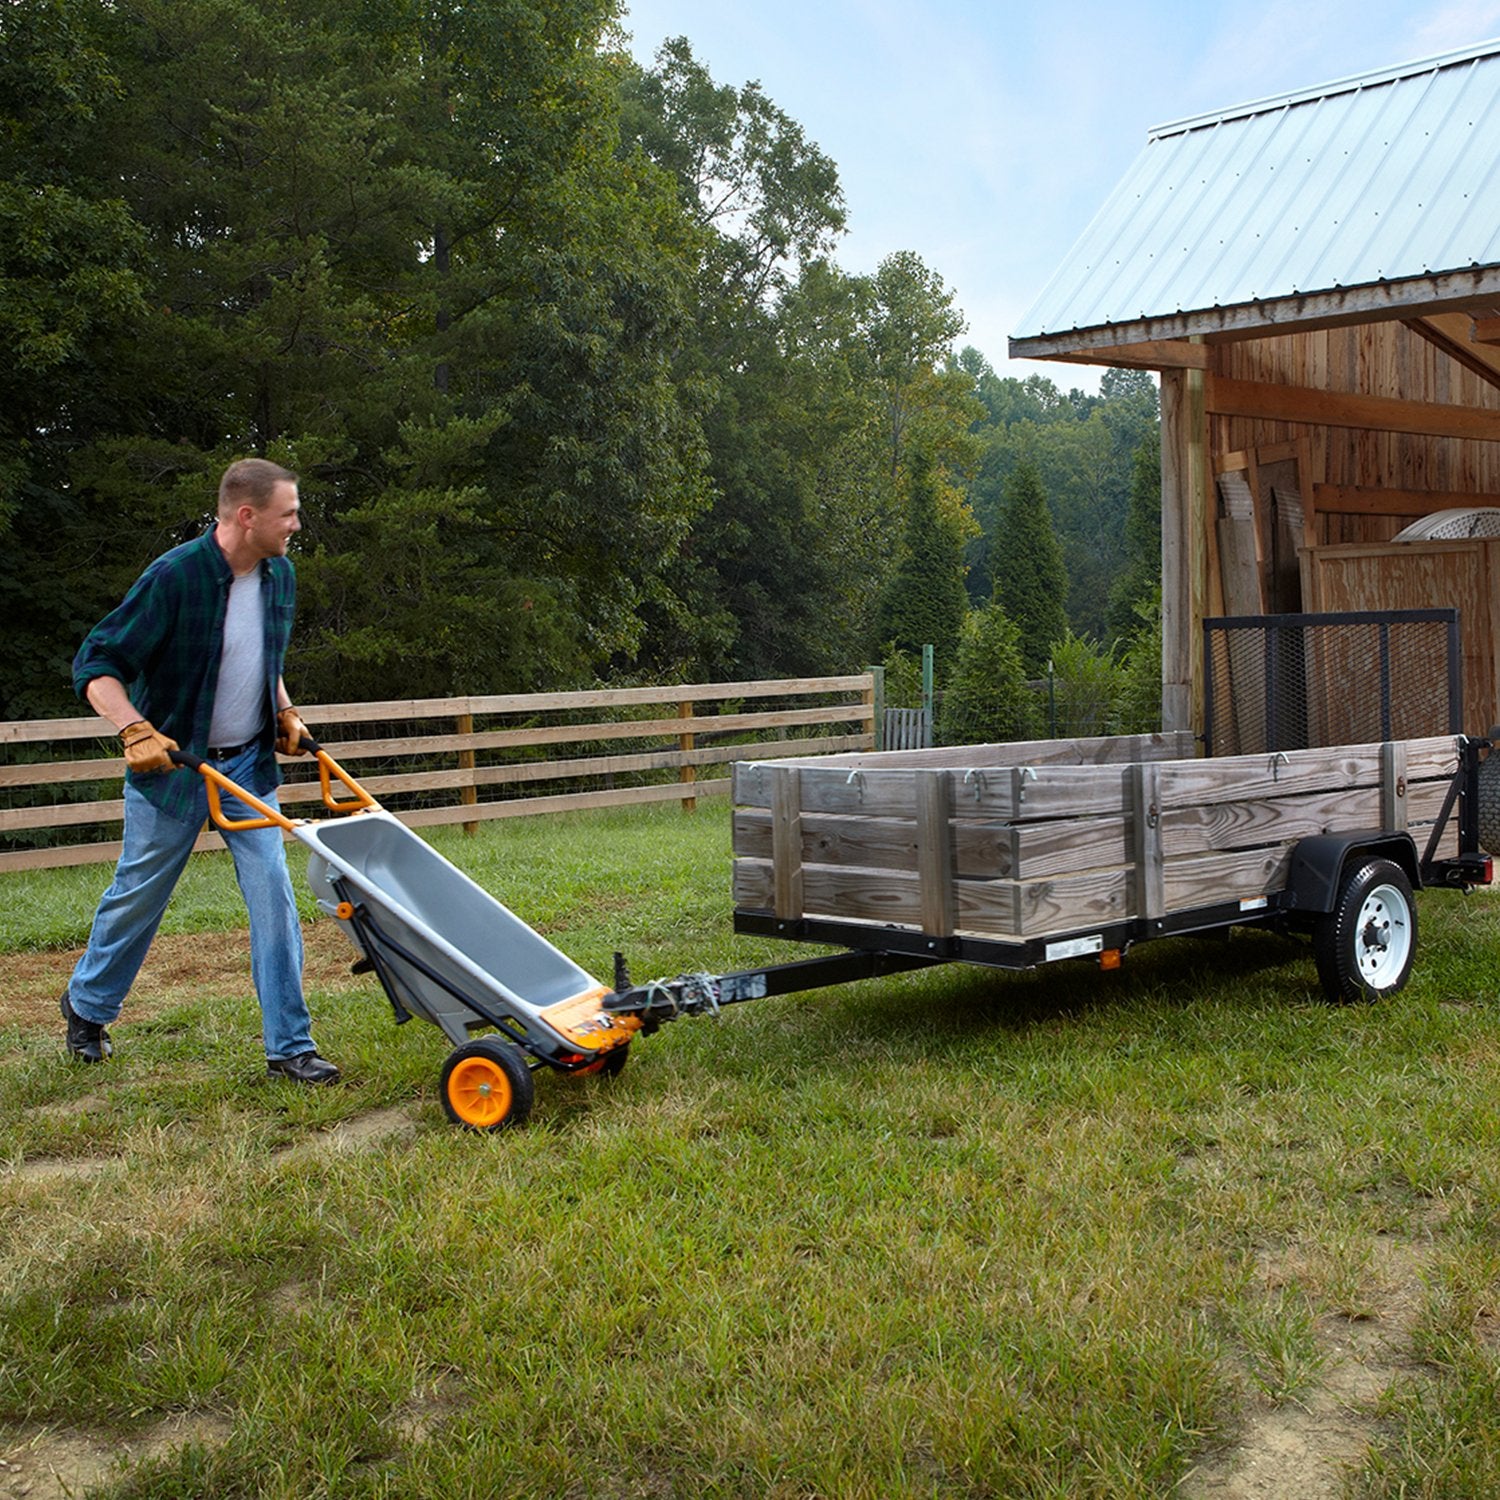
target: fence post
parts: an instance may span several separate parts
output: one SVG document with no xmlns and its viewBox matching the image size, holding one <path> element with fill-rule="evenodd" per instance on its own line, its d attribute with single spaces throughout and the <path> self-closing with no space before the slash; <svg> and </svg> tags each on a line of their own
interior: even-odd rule
<svg viewBox="0 0 1500 1500">
<path fill-rule="evenodd" d="M 476 766 L 475 750 L 471 747 L 458 749 L 457 756 L 459 770 L 471 773 L 469 779 L 460 787 L 460 801 L 463 806 L 477 806 L 477 789 L 472 776 Z M 456 717 L 456 730 L 459 735 L 470 736 L 475 732 L 473 714 L 461 714 Z M 467 821 L 462 824 L 463 833 L 469 837 L 477 834 L 479 825 L 477 821 Z"/>
<path fill-rule="evenodd" d="M 931 748 L 934 742 L 934 648 L 930 643 L 922 647 L 922 748 Z"/>
<path fill-rule="evenodd" d="M 689 787 L 696 782 L 696 766 L 688 764 L 685 759 L 679 770 L 679 782 Z M 688 731 L 679 736 L 679 750 L 685 758 L 695 747 L 695 735 Z M 690 701 L 681 701 L 678 706 L 678 719 L 692 719 L 694 712 L 694 704 Z M 696 798 L 687 794 L 682 800 L 682 809 L 689 812 L 696 810 Z"/>
<path fill-rule="evenodd" d="M 881 665 L 867 668 L 871 685 L 863 692 L 862 699 L 872 712 L 871 732 L 873 749 L 878 752 L 885 748 L 884 722 L 885 706 L 885 667 Z"/>
</svg>

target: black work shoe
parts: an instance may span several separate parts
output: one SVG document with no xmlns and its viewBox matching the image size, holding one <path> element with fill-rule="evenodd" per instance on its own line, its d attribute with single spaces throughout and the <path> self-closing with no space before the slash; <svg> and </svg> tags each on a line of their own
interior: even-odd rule
<svg viewBox="0 0 1500 1500">
<path fill-rule="evenodd" d="M 99 1063 L 112 1054 L 112 1047 L 107 1029 L 101 1024 L 92 1022 L 76 1013 L 71 1004 L 69 992 L 65 990 L 60 998 L 60 1011 L 67 1024 L 66 1041 L 68 1053 L 88 1063 Z"/>
<path fill-rule="evenodd" d="M 315 1050 L 290 1057 L 266 1060 L 268 1076 L 289 1078 L 299 1083 L 310 1085 L 331 1084 L 340 1079 L 340 1071 L 336 1065 L 320 1056 Z"/>
</svg>

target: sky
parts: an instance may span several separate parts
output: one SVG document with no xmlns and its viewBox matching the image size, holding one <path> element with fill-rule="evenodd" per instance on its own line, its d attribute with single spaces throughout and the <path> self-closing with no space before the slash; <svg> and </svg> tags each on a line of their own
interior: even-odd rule
<svg viewBox="0 0 1500 1500">
<path fill-rule="evenodd" d="M 624 0 L 632 55 L 648 66 L 663 39 L 684 34 L 717 83 L 755 82 L 838 166 L 849 226 L 833 257 L 848 273 L 868 273 L 895 251 L 914 251 L 950 288 L 969 325 L 964 337 L 1003 375 L 1045 374 L 1060 386 L 1096 390 L 1101 372 L 1093 367 L 1008 360 L 1006 347 L 1056 267 L 1126 172 L 1154 126 L 1476 45 L 1500 35 L 1500 0 L 1244 0 L 1234 4 L 1211 0 L 953 0 Z"/>
</svg>

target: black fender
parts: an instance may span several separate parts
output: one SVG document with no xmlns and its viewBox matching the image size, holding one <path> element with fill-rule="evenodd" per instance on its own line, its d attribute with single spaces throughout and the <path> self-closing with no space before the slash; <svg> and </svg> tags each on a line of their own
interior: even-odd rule
<svg viewBox="0 0 1500 1500">
<path fill-rule="evenodd" d="M 1346 866 L 1357 857 L 1379 856 L 1392 860 L 1405 872 L 1414 891 L 1422 887 L 1419 859 L 1410 833 L 1376 829 L 1351 831 L 1310 836 L 1299 841 L 1292 852 L 1288 881 L 1280 903 L 1282 910 L 1313 914 L 1332 912 L 1336 906 Z"/>
</svg>

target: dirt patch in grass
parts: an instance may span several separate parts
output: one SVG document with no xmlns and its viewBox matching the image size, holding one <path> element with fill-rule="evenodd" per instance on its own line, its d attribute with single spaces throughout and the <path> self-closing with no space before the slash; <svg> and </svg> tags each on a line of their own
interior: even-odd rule
<svg viewBox="0 0 1500 1500">
<path fill-rule="evenodd" d="M 205 934 L 158 935 L 126 1003 L 123 1020 L 150 1019 L 165 1006 L 195 991 L 252 993 L 248 930 Z M 61 1031 L 58 999 L 82 950 L 76 949 L 0 955 L 0 1026 L 13 1025 L 27 1030 Z M 340 928 L 330 921 L 304 925 L 305 960 L 304 985 L 309 993 L 338 991 L 369 983 L 349 974 L 354 952 Z"/>
<path fill-rule="evenodd" d="M 231 1429 L 227 1419 L 203 1413 L 173 1413 L 142 1434 L 126 1439 L 87 1430 L 44 1428 L 0 1433 L 0 1497 L 30 1500 L 73 1500 L 138 1464 L 159 1457 L 193 1442 L 208 1448 L 224 1443 Z"/>
<path fill-rule="evenodd" d="M 419 1127 L 410 1110 L 399 1106 L 366 1112 L 338 1123 L 287 1148 L 279 1154 L 282 1160 L 298 1160 L 322 1155 L 346 1153 L 374 1149 L 382 1145 L 408 1139 L 414 1135 Z"/>
<path fill-rule="evenodd" d="M 109 1156 L 84 1158 L 41 1157 L 24 1161 L 11 1168 L 0 1168 L 0 1176 L 10 1175 L 22 1181 L 39 1182 L 57 1178 L 66 1178 L 80 1180 L 93 1177 L 120 1166 L 120 1158 Z"/>
<path fill-rule="evenodd" d="M 1357 1317 L 1330 1315 L 1319 1318 L 1314 1329 L 1323 1361 L 1317 1380 L 1278 1405 L 1260 1398 L 1246 1411 L 1237 1440 L 1192 1471 L 1178 1489 L 1183 1500 L 1331 1500 L 1346 1493 L 1347 1476 L 1362 1463 L 1376 1435 L 1376 1406 L 1395 1376 L 1408 1367 L 1411 1339 L 1421 1305 L 1423 1279 L 1431 1243 L 1380 1236 L 1373 1243 L 1369 1273 L 1371 1314 Z M 1274 1286 L 1279 1278 L 1274 1262 L 1265 1262 L 1259 1278 Z"/>
</svg>

